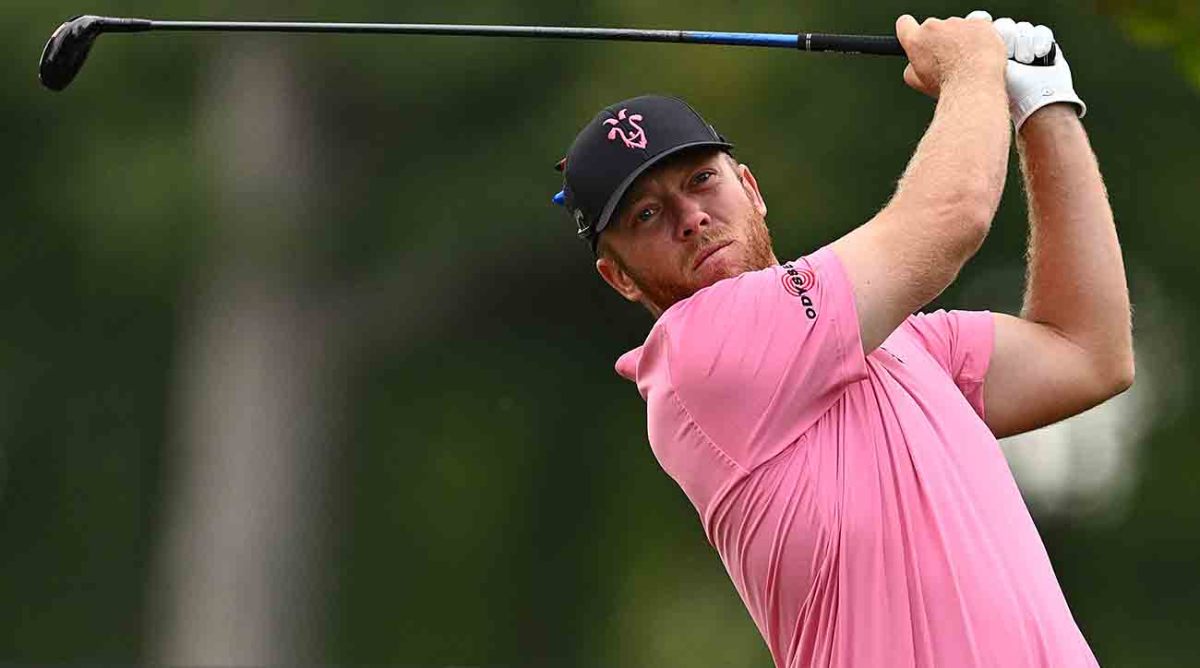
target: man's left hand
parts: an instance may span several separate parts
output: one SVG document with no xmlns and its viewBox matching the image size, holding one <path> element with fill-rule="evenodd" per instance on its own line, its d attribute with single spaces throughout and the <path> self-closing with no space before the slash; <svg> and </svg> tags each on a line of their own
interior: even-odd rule
<svg viewBox="0 0 1200 668">
<path fill-rule="evenodd" d="M 1005 43 L 1009 60 L 1006 71 L 1006 86 L 1009 98 L 1010 114 L 1014 125 L 1018 131 L 1026 120 L 1038 109 L 1053 103 L 1069 103 L 1075 105 L 1079 117 L 1083 117 L 1086 112 L 1086 106 L 1073 89 L 1071 73 L 1061 46 L 1057 45 L 1056 59 L 1052 66 L 1038 66 L 1028 65 L 1036 58 L 1045 56 L 1054 44 L 1053 32 L 1043 24 L 1035 26 L 1028 22 L 1015 22 L 1009 17 L 994 20 L 993 25 Z M 969 14 L 966 18 L 991 20 L 991 16 L 986 11 L 978 10 Z"/>
</svg>

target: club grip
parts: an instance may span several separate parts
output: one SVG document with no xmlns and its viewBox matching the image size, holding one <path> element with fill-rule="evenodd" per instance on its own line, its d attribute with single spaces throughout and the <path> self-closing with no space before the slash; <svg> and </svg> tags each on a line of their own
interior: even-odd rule
<svg viewBox="0 0 1200 668">
<path fill-rule="evenodd" d="M 906 55 L 897 38 L 888 36 L 856 35 L 819 33 L 799 33 L 798 47 L 803 51 L 824 52 L 828 51 L 852 54 L 893 55 L 901 56 Z"/>
<path fill-rule="evenodd" d="M 905 52 L 897 38 L 889 36 L 855 35 L 818 33 L 799 33 L 797 47 L 802 51 L 905 56 Z M 1050 66 L 1054 64 L 1057 52 L 1056 44 L 1052 44 L 1049 52 L 1044 56 L 1035 59 L 1030 65 L 1039 66 Z"/>
</svg>

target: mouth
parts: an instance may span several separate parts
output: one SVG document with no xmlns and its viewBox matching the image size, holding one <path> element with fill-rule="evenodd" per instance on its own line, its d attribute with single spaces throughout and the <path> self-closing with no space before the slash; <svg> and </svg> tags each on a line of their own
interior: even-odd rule
<svg viewBox="0 0 1200 668">
<path fill-rule="evenodd" d="M 716 243 L 701 251 L 694 261 L 692 269 L 694 270 L 699 268 L 707 259 L 717 252 L 733 243 L 732 241 L 725 241 Z"/>
</svg>

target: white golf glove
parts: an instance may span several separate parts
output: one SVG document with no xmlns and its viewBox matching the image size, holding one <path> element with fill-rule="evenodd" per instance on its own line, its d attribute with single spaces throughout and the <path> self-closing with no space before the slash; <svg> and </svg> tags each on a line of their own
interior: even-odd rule
<svg viewBox="0 0 1200 668">
<path fill-rule="evenodd" d="M 1015 22 L 1010 18 L 1001 18 L 994 21 L 993 25 L 1004 41 L 1009 59 L 1006 71 L 1006 86 L 1009 99 L 1010 114 L 1015 128 L 1019 131 L 1024 122 L 1037 110 L 1052 103 L 1064 102 L 1076 105 L 1078 116 L 1082 118 L 1086 112 L 1086 106 L 1073 89 L 1070 69 L 1061 46 L 1057 46 L 1057 53 L 1054 66 L 1035 66 L 1026 64 L 1047 54 L 1054 43 L 1053 33 L 1048 27 L 1041 25 L 1034 26 L 1028 22 Z M 968 15 L 968 19 L 993 20 L 987 11 L 977 10 Z"/>
</svg>

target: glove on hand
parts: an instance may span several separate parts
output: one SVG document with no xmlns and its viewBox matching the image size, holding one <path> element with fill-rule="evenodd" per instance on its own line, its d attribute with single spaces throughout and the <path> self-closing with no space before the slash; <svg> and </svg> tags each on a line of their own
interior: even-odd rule
<svg viewBox="0 0 1200 668">
<path fill-rule="evenodd" d="M 1046 55 L 1054 43 L 1053 32 L 1044 25 L 1034 26 L 1027 22 L 1018 23 L 1009 18 L 999 18 L 992 23 L 1007 47 L 1006 85 L 1012 122 L 1018 131 L 1026 120 L 1037 110 L 1052 103 L 1065 102 L 1076 105 L 1078 116 L 1082 118 L 1086 112 L 1086 106 L 1073 89 L 1070 69 L 1061 46 L 1057 45 L 1057 53 L 1054 66 L 1034 66 L 1026 64 L 1038 57 Z M 992 20 L 986 11 L 978 10 L 968 15 L 968 19 Z"/>
</svg>

